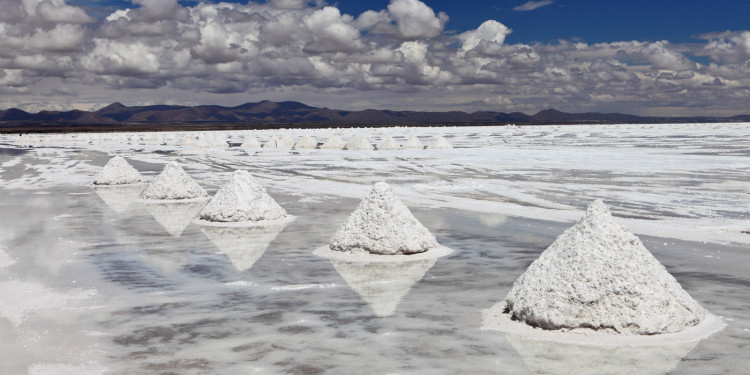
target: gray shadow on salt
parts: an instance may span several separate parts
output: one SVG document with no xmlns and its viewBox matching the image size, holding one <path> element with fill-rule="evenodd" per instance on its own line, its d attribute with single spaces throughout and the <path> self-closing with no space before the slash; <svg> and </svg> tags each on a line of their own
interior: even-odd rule
<svg viewBox="0 0 750 375">
<path fill-rule="evenodd" d="M 202 201 L 200 202 L 172 203 L 150 203 L 144 204 L 145 208 L 163 228 L 173 237 L 180 237 L 185 229 L 197 215 L 201 209 L 205 206 L 206 202 Z"/>
<path fill-rule="evenodd" d="M 95 192 L 104 203 L 117 214 L 121 214 L 129 209 L 133 203 L 137 200 L 142 192 L 147 186 L 147 184 L 131 184 L 129 185 L 113 185 L 109 186 L 101 185 L 100 186 L 94 185 L 92 187 Z"/>
<path fill-rule="evenodd" d="M 209 226 L 201 225 L 200 227 L 205 236 L 217 247 L 221 253 L 225 254 L 238 271 L 244 271 L 250 269 L 263 254 L 275 239 L 285 228 L 286 224 L 267 226 L 233 227 Z"/>
</svg>

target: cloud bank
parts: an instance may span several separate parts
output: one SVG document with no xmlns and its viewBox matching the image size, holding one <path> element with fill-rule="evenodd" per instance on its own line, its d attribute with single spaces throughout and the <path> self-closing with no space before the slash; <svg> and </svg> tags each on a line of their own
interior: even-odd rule
<svg viewBox="0 0 750 375">
<path fill-rule="evenodd" d="M 750 84 L 750 31 L 711 33 L 690 44 L 673 44 L 667 41 L 617 41 L 594 44 L 562 40 L 549 44 L 507 43 L 513 32 L 500 21 L 487 20 L 475 29 L 456 34 L 445 31 L 450 16 L 416 0 L 391 0 L 385 9 L 369 10 L 357 15 L 342 14 L 338 7 L 299 0 L 273 0 L 266 3 L 201 3 L 186 7 L 173 0 L 133 0 L 133 8 L 116 10 L 99 21 L 64 0 L 0 0 L 0 108 L 18 107 L 29 110 L 82 108 L 91 109 L 116 101 L 132 104 L 170 103 L 193 104 L 217 103 L 231 105 L 251 100 L 300 100 L 315 105 L 346 109 L 382 108 L 534 111 L 550 107 L 568 111 L 617 111 L 641 114 L 731 114 L 745 111 Z M 549 4 L 551 0 L 522 4 L 526 10 Z"/>
</svg>

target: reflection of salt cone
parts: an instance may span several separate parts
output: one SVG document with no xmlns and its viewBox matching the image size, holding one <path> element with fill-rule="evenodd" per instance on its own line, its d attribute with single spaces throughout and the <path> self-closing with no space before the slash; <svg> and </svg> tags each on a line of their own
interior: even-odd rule
<svg viewBox="0 0 750 375">
<path fill-rule="evenodd" d="M 603 347 L 579 345 L 530 339 L 507 333 L 506 338 L 521 356 L 529 368 L 536 373 L 543 374 L 578 374 L 583 375 L 592 374 L 665 374 L 673 370 L 686 355 L 697 345 L 697 341 L 672 345 Z"/>
<path fill-rule="evenodd" d="M 146 186 L 145 184 L 137 184 L 133 185 L 123 185 L 101 186 L 94 186 L 93 188 L 97 195 L 104 201 L 107 206 L 117 213 L 121 213 L 127 210 L 134 201 L 138 199 L 139 196 Z"/>
<path fill-rule="evenodd" d="M 201 226 L 201 230 L 212 243 L 223 253 L 227 255 L 232 263 L 240 272 L 251 268 L 254 264 L 262 255 L 276 237 L 285 228 L 286 224 L 270 226 L 236 227 Z"/>
<path fill-rule="evenodd" d="M 349 262 L 337 260 L 331 260 L 333 266 L 350 287 L 369 304 L 377 316 L 384 317 L 393 315 L 399 303 L 409 291 L 412 286 L 422 279 L 426 272 L 434 265 L 437 258 L 412 261 L 396 262 Z"/>
<path fill-rule="evenodd" d="M 162 225 L 171 236 L 175 237 L 179 237 L 187 226 L 204 206 L 206 202 L 189 202 L 185 203 L 172 203 L 166 204 L 156 203 L 144 205 L 157 222 Z"/>
</svg>

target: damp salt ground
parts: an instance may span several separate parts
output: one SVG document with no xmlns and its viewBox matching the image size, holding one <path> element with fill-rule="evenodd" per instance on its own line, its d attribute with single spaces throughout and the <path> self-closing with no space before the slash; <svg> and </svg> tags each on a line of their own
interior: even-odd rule
<svg viewBox="0 0 750 375">
<path fill-rule="evenodd" d="M 528 268 L 515 282 L 505 300 L 482 312 L 484 329 L 496 330 L 532 339 L 593 346 L 652 346 L 681 344 L 701 340 L 721 330 L 726 326 L 720 318 L 706 311 L 686 293 L 675 279 L 629 229 L 614 221 L 604 203 L 597 199 L 588 208 L 583 218 L 557 238 Z"/>
<path fill-rule="evenodd" d="M 209 199 L 206 190 L 201 187 L 196 181 L 191 178 L 177 162 L 171 162 L 165 166 L 161 173 L 157 176 L 141 194 L 142 202 L 147 203 L 155 202 L 162 203 L 180 203 L 200 201 Z"/>
<path fill-rule="evenodd" d="M 333 260 L 372 262 L 389 262 L 419 260 L 437 258 L 450 254 L 454 250 L 440 245 L 428 229 L 421 224 L 395 194 L 390 186 L 384 182 L 378 182 L 332 237 L 329 244 L 315 250 L 313 254 Z"/>
</svg>

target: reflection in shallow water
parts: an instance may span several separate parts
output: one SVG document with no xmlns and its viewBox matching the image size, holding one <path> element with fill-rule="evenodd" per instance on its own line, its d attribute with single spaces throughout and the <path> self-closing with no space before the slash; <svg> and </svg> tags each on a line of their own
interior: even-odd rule
<svg viewBox="0 0 750 375">
<path fill-rule="evenodd" d="M 115 212 L 119 214 L 124 212 L 129 209 L 132 203 L 136 200 L 147 185 L 145 184 L 136 184 L 132 185 L 95 186 L 92 187 L 92 188 L 105 204 Z"/>
<path fill-rule="evenodd" d="M 286 224 L 281 225 L 258 227 L 231 227 L 201 226 L 201 230 L 206 236 L 220 251 L 228 256 L 230 260 L 237 270 L 242 271 L 250 269 L 263 254 L 270 244 L 285 228 Z"/>
<path fill-rule="evenodd" d="M 336 270 L 351 288 L 363 298 L 371 307 L 376 315 L 380 317 L 385 317 L 393 315 L 399 303 L 409 291 L 413 285 L 420 281 L 428 270 L 434 265 L 437 259 L 427 259 L 418 261 L 396 262 L 348 262 L 333 260 L 331 262 Z"/>
<path fill-rule="evenodd" d="M 673 345 L 643 346 L 599 347 L 530 339 L 518 335 L 506 334 L 506 339 L 520 355 L 532 371 L 539 374 L 571 374 L 588 375 L 609 374 L 614 375 L 645 374 L 665 374 L 673 370 L 679 363 L 699 342 L 693 342 Z"/>
<path fill-rule="evenodd" d="M 207 202 L 189 202 L 185 203 L 152 203 L 144 204 L 147 210 L 162 227 L 173 237 L 179 237 L 185 229 L 206 203 Z"/>
</svg>

